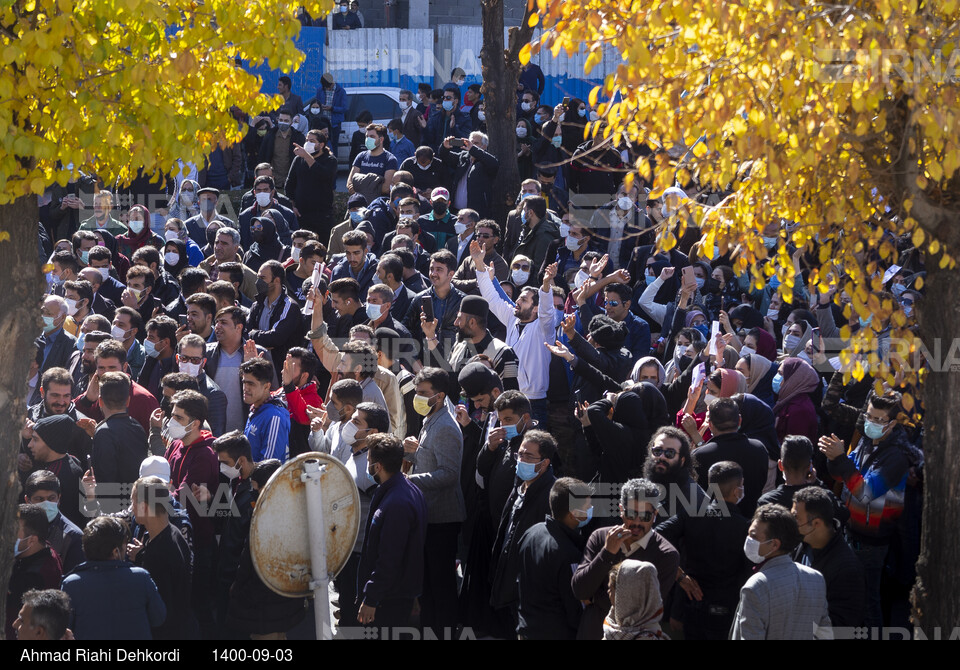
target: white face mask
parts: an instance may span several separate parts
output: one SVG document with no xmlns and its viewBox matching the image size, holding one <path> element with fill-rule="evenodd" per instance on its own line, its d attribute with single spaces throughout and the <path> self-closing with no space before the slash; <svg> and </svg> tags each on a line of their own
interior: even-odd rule
<svg viewBox="0 0 960 670">
<path fill-rule="evenodd" d="M 175 266 L 179 263 L 180 257 L 179 252 L 168 252 L 164 254 L 164 258 L 167 265 L 171 266 Z"/>
<path fill-rule="evenodd" d="M 301 249 L 297 247 L 291 247 L 291 259 L 297 263 L 300 259 L 301 253 Z"/>
<path fill-rule="evenodd" d="M 351 421 L 344 425 L 341 431 L 341 438 L 344 443 L 351 446 L 355 444 L 357 438 L 357 434 L 359 430 L 358 426 Z"/>
<path fill-rule="evenodd" d="M 478 114 L 478 120 L 483 121 L 485 121 L 486 116 L 484 111 L 479 111 Z"/>
<path fill-rule="evenodd" d="M 467 231 L 467 225 L 458 221 L 454 225 L 455 230 L 458 235 L 461 235 Z"/>
<path fill-rule="evenodd" d="M 303 145 L 304 150 L 309 154 L 313 154 L 316 149 L 316 143 L 309 141 Z"/>
<path fill-rule="evenodd" d="M 585 271 L 581 269 L 577 273 L 574 280 L 575 287 L 578 289 L 581 288 L 589 276 Z"/>
<path fill-rule="evenodd" d="M 714 394 L 707 393 L 704 397 L 704 403 L 709 407 L 711 403 L 718 399 L 717 396 L 713 395 Z"/>
<path fill-rule="evenodd" d="M 239 468 L 228 466 L 227 464 L 220 462 L 220 472 L 226 476 L 230 480 L 236 479 L 240 474 Z"/>
<path fill-rule="evenodd" d="M 571 237 L 566 237 L 565 241 L 565 245 L 568 250 L 573 251 L 579 249 L 582 239 L 575 238 Z"/>
<path fill-rule="evenodd" d="M 122 342 L 126 337 L 127 331 L 123 329 L 118 326 L 113 326 L 111 329 L 111 337 Z"/>
<path fill-rule="evenodd" d="M 784 351 L 788 352 L 794 350 L 799 344 L 800 340 L 800 336 L 794 335 L 786 335 L 783 341 L 783 345 Z"/>
<path fill-rule="evenodd" d="M 188 363 L 184 362 L 179 364 L 180 371 L 192 377 L 198 377 L 201 369 L 201 364 Z"/>
<path fill-rule="evenodd" d="M 760 555 L 759 549 L 762 544 L 766 544 L 770 540 L 762 543 L 751 537 L 747 536 L 744 543 L 744 554 L 750 561 L 756 564 L 762 563 L 766 557 Z"/>
<path fill-rule="evenodd" d="M 78 309 L 77 305 L 77 301 L 68 298 L 64 298 L 68 308 L 67 311 L 68 315 L 72 317 L 77 313 Z"/>
<path fill-rule="evenodd" d="M 564 238 L 568 236 L 570 228 L 569 224 L 561 223 L 559 227 L 560 236 Z"/>
<path fill-rule="evenodd" d="M 628 196 L 622 196 L 618 199 L 617 204 L 618 208 L 622 210 L 627 211 L 633 208 L 633 202 Z"/>
<path fill-rule="evenodd" d="M 271 203 L 271 197 L 270 193 L 259 192 L 255 194 L 255 196 L 257 202 L 260 207 L 265 207 Z"/>
<path fill-rule="evenodd" d="M 167 230 L 164 234 L 165 241 L 170 241 L 179 239 L 179 235 L 177 231 L 171 230 Z"/>
<path fill-rule="evenodd" d="M 166 426 L 167 434 L 172 440 L 180 440 L 188 433 L 187 427 L 180 424 L 174 419 L 170 418 Z"/>
<path fill-rule="evenodd" d="M 522 285 L 526 283 L 529 278 L 530 274 L 528 271 L 524 271 L 519 269 L 514 269 L 511 274 L 511 276 L 515 284 Z"/>
<path fill-rule="evenodd" d="M 516 130 L 516 134 L 518 138 L 525 138 L 527 134 L 527 129 L 524 127 L 517 127 Z"/>
<path fill-rule="evenodd" d="M 103 267 L 101 268 L 97 268 L 101 275 L 103 281 L 105 281 L 109 278 L 110 274 L 110 267 Z"/>
<path fill-rule="evenodd" d="M 400 104 L 400 108 L 405 111 L 409 109 L 412 105 L 412 101 L 402 101 L 398 104 Z"/>
<path fill-rule="evenodd" d="M 310 110 L 311 114 L 315 115 L 319 115 L 322 109 L 318 106 L 314 106 L 316 107 L 311 107 Z"/>
<path fill-rule="evenodd" d="M 743 345 L 739 353 L 742 358 L 748 355 L 756 354 L 756 350 L 753 349 L 745 345 Z"/>
<path fill-rule="evenodd" d="M 675 349 L 676 358 L 680 358 L 684 356 L 689 348 L 688 345 L 677 345 Z"/>
</svg>

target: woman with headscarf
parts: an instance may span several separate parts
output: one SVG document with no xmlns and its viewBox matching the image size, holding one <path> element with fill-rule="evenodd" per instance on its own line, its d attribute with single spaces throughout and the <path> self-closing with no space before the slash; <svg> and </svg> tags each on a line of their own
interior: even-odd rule
<svg viewBox="0 0 960 670">
<path fill-rule="evenodd" d="M 748 393 L 743 393 L 733 396 L 740 409 L 741 424 L 739 432 L 749 438 L 755 439 L 761 442 L 767 450 L 768 458 L 768 475 L 763 491 L 765 493 L 773 489 L 777 484 L 779 473 L 777 466 L 780 456 L 780 444 L 775 425 L 775 416 L 769 406 L 755 396 Z"/>
<path fill-rule="evenodd" d="M 184 179 L 180 184 L 179 188 L 170 201 L 168 211 L 168 218 L 177 218 L 184 221 L 200 213 L 197 192 L 200 188 L 199 184 L 195 180 L 189 179 Z"/>
<path fill-rule="evenodd" d="M 189 266 L 197 267 L 204 260 L 204 256 L 199 246 L 188 236 L 185 224 L 179 218 L 168 218 L 164 225 L 164 239 L 168 241 L 176 239 L 183 241 L 186 247 L 186 252 Z"/>
<path fill-rule="evenodd" d="M 534 140 L 533 125 L 527 118 L 518 118 L 516 125 L 517 161 L 520 179 L 524 180 L 533 177 L 533 144 Z"/>
<path fill-rule="evenodd" d="M 713 371 L 705 381 L 705 393 L 702 399 L 697 399 L 695 406 L 691 407 L 692 398 L 688 400 L 687 405 L 676 414 L 676 426 L 685 430 L 695 445 L 703 441 L 709 441 L 711 434 L 709 429 L 702 427 L 706 417 L 706 410 L 712 402 L 720 398 L 727 398 L 739 393 L 746 392 L 746 381 L 743 375 L 734 369 L 719 368 Z"/>
<path fill-rule="evenodd" d="M 185 243 L 179 239 L 171 239 L 166 242 L 163 248 L 163 257 L 164 269 L 175 279 L 179 278 L 180 272 L 184 269 L 190 266 Z"/>
<path fill-rule="evenodd" d="M 628 559 L 611 568 L 608 593 L 611 601 L 611 608 L 603 623 L 604 640 L 662 640 L 669 639 L 661 630 L 659 622 L 663 615 L 663 607 L 656 567 L 652 563 Z"/>
<path fill-rule="evenodd" d="M 740 351 L 740 356 L 756 353 L 772 362 L 776 361 L 778 357 L 776 340 L 773 336 L 763 328 L 751 328 L 743 340 L 743 345 Z"/>
<path fill-rule="evenodd" d="M 788 435 L 805 435 L 816 445 L 819 436 L 818 419 L 815 406 L 810 394 L 817 390 L 820 383 L 820 376 L 812 366 L 799 358 L 789 357 L 781 362 L 779 371 L 773 380 L 772 389 L 777 395 L 777 401 L 773 408 L 776 419 L 777 438 L 781 441 Z"/>
<path fill-rule="evenodd" d="M 737 361 L 736 368 L 747 380 L 747 392 L 758 398 L 769 407 L 773 406 L 775 401 L 772 386 L 772 382 L 778 370 L 778 366 L 759 354 L 748 354 Z"/>
<path fill-rule="evenodd" d="M 792 323 L 786 325 L 782 345 L 782 353 L 781 358 L 798 357 L 800 353 L 804 352 L 805 346 L 810 340 L 812 336 L 812 328 L 808 322 L 804 320 L 797 320 Z"/>
<path fill-rule="evenodd" d="M 645 381 L 654 384 L 658 389 L 662 387 L 665 381 L 666 376 L 665 369 L 658 359 L 652 356 L 647 356 L 640 359 L 635 363 L 630 375 L 629 383 L 638 384 Z"/>
<path fill-rule="evenodd" d="M 264 262 L 271 260 L 280 260 L 285 250 L 278 237 L 276 226 L 272 219 L 266 215 L 251 219 L 251 232 L 253 243 L 244 256 L 244 264 L 253 269 L 259 269 Z"/>
<path fill-rule="evenodd" d="M 144 246 L 152 246 L 159 250 L 163 248 L 164 239 L 152 231 L 150 226 L 151 218 L 148 210 L 143 205 L 134 205 L 129 209 L 127 223 L 128 231 L 116 237 L 119 252 L 130 258 L 133 256 L 134 252 Z"/>
</svg>

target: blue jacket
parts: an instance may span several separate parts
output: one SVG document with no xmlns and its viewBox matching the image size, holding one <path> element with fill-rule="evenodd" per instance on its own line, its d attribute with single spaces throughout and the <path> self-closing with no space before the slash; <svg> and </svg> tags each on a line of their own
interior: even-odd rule
<svg viewBox="0 0 960 670">
<path fill-rule="evenodd" d="M 375 489 L 369 511 L 358 571 L 359 601 L 376 608 L 384 601 L 415 598 L 422 593 L 424 569 L 424 547 L 427 524 L 427 508 L 422 492 L 401 473 L 396 473 L 386 482 Z"/>
<path fill-rule="evenodd" d="M 346 92 L 344 88 L 338 84 L 334 84 L 334 91 L 332 97 L 332 102 L 327 102 L 327 93 L 322 86 L 318 87 L 316 98 L 321 105 L 332 104 L 330 123 L 334 127 L 339 127 L 343 122 L 345 113 L 348 107 Z"/>
<path fill-rule="evenodd" d="M 454 127 L 450 128 L 450 119 L 442 108 L 430 114 L 422 140 L 422 144 L 432 147 L 435 153 L 439 152 L 442 143 L 447 137 L 468 138 L 472 128 L 471 120 L 469 115 L 456 109 L 451 112 L 454 119 Z"/>
<path fill-rule="evenodd" d="M 627 329 L 628 333 L 623 346 L 629 350 L 634 361 L 649 355 L 651 340 L 651 333 L 649 325 L 645 320 L 637 316 L 631 312 L 627 312 L 626 317 L 623 322 Z"/>
<path fill-rule="evenodd" d="M 357 277 L 353 277 L 351 273 L 350 265 L 345 256 L 340 256 L 336 257 L 335 264 L 332 269 L 331 274 L 331 282 L 343 278 L 353 278 L 358 282 L 360 289 L 360 297 L 363 302 L 366 298 L 367 291 L 376 281 L 376 272 L 378 264 L 378 259 L 373 253 L 367 252 L 364 263 Z"/>
<path fill-rule="evenodd" d="M 258 462 L 275 457 L 284 463 L 288 457 L 288 446 L 290 427 L 290 415 L 288 410 L 278 398 L 271 397 L 269 400 L 256 409 L 252 409 L 243 432 L 251 444 L 251 452 L 254 462 Z"/>
<path fill-rule="evenodd" d="M 398 166 L 405 160 L 415 155 L 416 148 L 412 141 L 407 137 L 403 137 L 399 142 L 394 142 L 391 147 L 390 153 L 392 153 L 396 159 Z"/>
<path fill-rule="evenodd" d="M 124 561 L 104 561 L 87 561 L 76 567 L 73 573 L 63 579 L 61 589 L 70 596 L 73 609 L 73 615 L 70 626 L 77 640 L 152 640 L 151 629 L 160 625 L 166 620 L 166 607 L 149 573 Z"/>
</svg>

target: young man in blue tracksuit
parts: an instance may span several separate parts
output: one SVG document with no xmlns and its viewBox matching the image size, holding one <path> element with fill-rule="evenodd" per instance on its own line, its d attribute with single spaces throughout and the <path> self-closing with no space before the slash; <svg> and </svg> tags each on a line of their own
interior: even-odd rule
<svg viewBox="0 0 960 670">
<path fill-rule="evenodd" d="M 288 457 L 288 446 L 290 427 L 290 413 L 281 400 L 271 396 L 270 388 L 274 373 L 272 363 L 260 357 L 255 357 L 243 362 L 240 367 L 243 401 L 250 406 L 250 412 L 244 429 L 244 433 L 251 445 L 251 454 L 255 463 L 272 458 L 286 461 Z"/>
</svg>

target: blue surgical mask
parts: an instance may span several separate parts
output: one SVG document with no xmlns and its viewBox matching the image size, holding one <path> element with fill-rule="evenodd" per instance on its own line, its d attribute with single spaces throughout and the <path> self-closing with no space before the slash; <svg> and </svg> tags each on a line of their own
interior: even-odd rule
<svg viewBox="0 0 960 670">
<path fill-rule="evenodd" d="M 895 296 L 899 298 L 906 289 L 906 287 L 902 284 L 894 284 L 891 289 Z"/>
<path fill-rule="evenodd" d="M 774 393 L 779 393 L 783 379 L 782 375 L 778 372 L 773 378 L 771 386 Z"/>
<path fill-rule="evenodd" d="M 858 317 L 859 324 L 862 329 L 869 327 L 872 321 L 872 313 L 865 321 L 862 317 Z"/>
<path fill-rule="evenodd" d="M 536 467 L 537 464 L 527 463 L 522 461 L 518 461 L 516 471 L 517 477 L 524 481 L 529 481 L 533 479 L 537 476 Z"/>
<path fill-rule="evenodd" d="M 505 436 L 508 441 L 511 440 L 519 435 L 518 424 L 512 425 L 503 425 L 505 432 Z"/>
<path fill-rule="evenodd" d="M 79 257 L 82 263 L 86 265 L 87 264 L 89 264 L 89 251 L 80 251 L 79 253 Z"/>
<path fill-rule="evenodd" d="M 546 119 L 547 118 L 540 114 L 536 114 L 534 118 L 535 122 L 538 124 L 542 124 Z"/>
<path fill-rule="evenodd" d="M 563 309 L 555 309 L 554 328 L 559 327 L 563 321 L 564 317 L 564 313 Z"/>
<path fill-rule="evenodd" d="M 586 117 L 586 109 L 584 108 L 582 108 L 578 110 L 578 113 L 580 117 Z"/>
<path fill-rule="evenodd" d="M 561 146 L 562 142 L 562 136 L 557 135 L 559 136 L 554 136 L 551 140 L 551 144 L 552 142 L 553 146 L 558 148 Z"/>
<path fill-rule="evenodd" d="M 55 319 L 54 317 L 42 316 L 43 324 L 43 332 L 48 333 L 55 329 L 54 323 Z"/>
<path fill-rule="evenodd" d="M 372 151 L 376 149 L 377 143 L 376 139 L 369 137 L 365 138 L 365 145 L 368 150 Z"/>
<path fill-rule="evenodd" d="M 710 326 L 705 323 L 693 327 L 703 335 L 705 339 L 709 339 L 710 333 Z"/>
<path fill-rule="evenodd" d="M 82 351 L 84 346 L 85 338 L 85 333 L 80 333 L 80 334 L 76 341 L 76 348 L 78 351 Z"/>
<path fill-rule="evenodd" d="M 695 280 L 698 291 L 699 290 L 703 288 L 705 281 L 703 278 L 697 277 L 696 276 Z"/>
<path fill-rule="evenodd" d="M 578 521 L 578 528 L 582 528 L 591 522 L 593 517 L 594 507 L 592 506 L 586 510 L 587 515 L 586 518 Z"/>
<path fill-rule="evenodd" d="M 775 290 L 779 287 L 781 283 L 779 279 L 775 276 L 773 276 L 768 283 L 769 287 Z"/>
<path fill-rule="evenodd" d="M 349 214 L 351 222 L 358 223 L 362 221 L 364 215 L 362 211 L 350 211 Z"/>
<path fill-rule="evenodd" d="M 907 305 L 903 307 L 903 312 L 906 317 L 911 317 L 913 313 L 913 306 L 911 305 Z"/>
<path fill-rule="evenodd" d="M 44 509 L 47 517 L 48 523 L 52 523 L 57 517 L 59 513 L 58 504 L 55 502 L 49 501 L 45 501 L 38 504 Z"/>
<path fill-rule="evenodd" d="M 454 101 L 450 100 L 445 100 L 442 102 L 442 106 L 445 111 L 449 111 L 453 110 L 454 106 Z"/>
<path fill-rule="evenodd" d="M 763 244 L 766 248 L 770 248 L 776 245 L 778 237 L 762 237 Z"/>
<path fill-rule="evenodd" d="M 645 282 L 648 286 L 655 282 L 657 278 L 655 275 L 645 275 Z"/>
<path fill-rule="evenodd" d="M 382 314 L 383 309 L 383 305 L 367 303 L 366 306 L 366 314 L 370 320 L 375 320 L 379 319 Z"/>
<path fill-rule="evenodd" d="M 881 438 L 885 430 L 885 426 L 881 425 L 869 420 L 864 420 L 864 433 L 866 437 L 872 440 L 877 440 Z"/>
<path fill-rule="evenodd" d="M 520 216 L 522 223 L 526 224 L 528 221 L 527 210 L 522 208 Z"/>
</svg>

